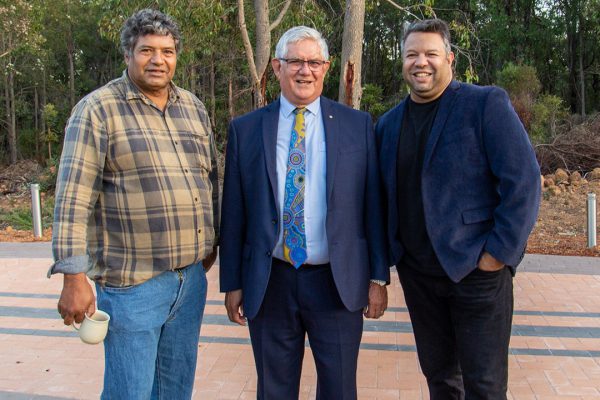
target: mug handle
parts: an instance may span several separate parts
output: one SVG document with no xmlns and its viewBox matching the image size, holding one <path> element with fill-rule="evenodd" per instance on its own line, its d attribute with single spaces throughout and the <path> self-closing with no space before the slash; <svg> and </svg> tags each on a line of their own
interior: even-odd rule
<svg viewBox="0 0 600 400">
<path fill-rule="evenodd" d="M 81 322 L 79 325 L 79 329 L 76 325 L 76 323 L 74 320 L 73 323 L 70 325 L 77 331 L 79 331 L 81 326 Z M 88 317 L 87 312 L 84 315 L 84 320 Z"/>
</svg>

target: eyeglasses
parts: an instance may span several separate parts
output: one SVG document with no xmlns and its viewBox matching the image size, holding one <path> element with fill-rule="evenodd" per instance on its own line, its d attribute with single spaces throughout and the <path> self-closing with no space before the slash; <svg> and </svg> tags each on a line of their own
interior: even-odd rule
<svg viewBox="0 0 600 400">
<path fill-rule="evenodd" d="M 329 63 L 329 61 L 313 60 L 308 60 L 296 59 L 294 58 L 290 59 L 278 58 L 278 60 L 286 62 L 288 66 L 291 71 L 297 71 L 301 69 L 304 65 L 306 63 L 311 71 L 315 72 L 320 70 L 324 64 Z"/>
</svg>

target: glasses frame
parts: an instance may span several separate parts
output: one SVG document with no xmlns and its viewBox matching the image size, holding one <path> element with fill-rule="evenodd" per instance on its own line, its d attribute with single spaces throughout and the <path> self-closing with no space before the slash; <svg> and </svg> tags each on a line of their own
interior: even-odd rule
<svg viewBox="0 0 600 400">
<path fill-rule="evenodd" d="M 327 60 L 305 60 L 297 58 L 278 58 L 279 61 L 285 62 L 292 71 L 299 71 L 306 64 L 311 71 L 316 72 L 321 70 L 325 64 L 330 62 Z M 295 63 L 300 63 L 302 64 L 295 65 Z"/>
</svg>

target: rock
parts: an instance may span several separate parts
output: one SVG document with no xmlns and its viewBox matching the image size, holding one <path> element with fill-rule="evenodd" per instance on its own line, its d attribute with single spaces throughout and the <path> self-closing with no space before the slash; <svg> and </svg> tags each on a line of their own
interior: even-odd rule
<svg viewBox="0 0 600 400">
<path fill-rule="evenodd" d="M 589 181 L 596 180 L 600 180 L 600 168 L 595 168 L 587 174 L 586 177 Z"/>
<path fill-rule="evenodd" d="M 572 183 L 576 182 L 580 182 L 582 178 L 580 173 L 577 170 L 570 175 L 569 180 Z"/>
<path fill-rule="evenodd" d="M 544 187 L 549 188 L 547 187 L 555 186 L 555 183 L 553 179 L 551 178 L 545 178 L 544 181 Z"/>
<path fill-rule="evenodd" d="M 553 196 L 559 195 L 563 191 L 557 186 L 554 185 L 549 187 L 548 186 L 547 191 L 548 193 Z"/>
<path fill-rule="evenodd" d="M 564 170 L 559 168 L 555 172 L 555 182 L 561 184 L 559 183 L 567 182 L 569 181 L 569 177 L 568 173 Z"/>
</svg>

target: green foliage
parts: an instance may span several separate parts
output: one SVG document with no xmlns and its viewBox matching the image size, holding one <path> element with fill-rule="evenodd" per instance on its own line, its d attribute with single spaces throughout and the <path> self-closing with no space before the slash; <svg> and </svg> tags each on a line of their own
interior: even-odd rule
<svg viewBox="0 0 600 400">
<path fill-rule="evenodd" d="M 24 158 L 35 158 L 35 145 L 36 141 L 35 130 L 31 128 L 21 130 L 17 139 L 17 148 L 20 155 Z"/>
<path fill-rule="evenodd" d="M 366 84 L 363 88 L 361 103 L 361 107 L 364 111 L 369 112 L 374 119 L 376 119 L 384 113 L 388 109 L 388 105 L 383 103 L 383 89 L 377 85 L 371 84 Z"/>
<path fill-rule="evenodd" d="M 497 84 L 507 90 L 512 97 L 528 97 L 535 100 L 541 89 L 541 84 L 537 76 L 536 70 L 534 67 L 527 65 L 518 65 L 509 62 L 504 67 L 497 75 Z"/>
<path fill-rule="evenodd" d="M 55 188 L 60 158 L 56 156 L 47 160 L 46 166 L 43 171 L 37 178 L 40 188 L 40 192 L 53 193 Z"/>
<path fill-rule="evenodd" d="M 498 85 L 506 89 L 511 99 L 514 108 L 524 126 L 529 133 L 531 131 L 533 115 L 533 108 L 537 97 L 541 89 L 541 85 L 537 77 L 536 71 L 534 67 L 526 65 L 516 65 L 512 63 L 508 63 L 498 74 L 497 79 Z"/>
<path fill-rule="evenodd" d="M 533 114 L 530 131 L 530 137 L 535 144 L 540 143 L 547 143 L 557 134 L 557 126 L 568 117 L 568 113 L 563 101 L 558 96 L 545 94 L 539 97 L 533 107 Z"/>
<path fill-rule="evenodd" d="M 22 207 L 20 208 L 16 208 L 9 211 L 1 210 L 0 208 L 0 224 L 6 224 L 17 230 L 33 230 L 33 225 L 31 207 Z M 53 221 L 54 205 L 54 198 L 49 198 L 45 201 L 42 201 L 41 207 L 42 219 L 42 227 L 46 228 L 51 226 Z"/>
</svg>

